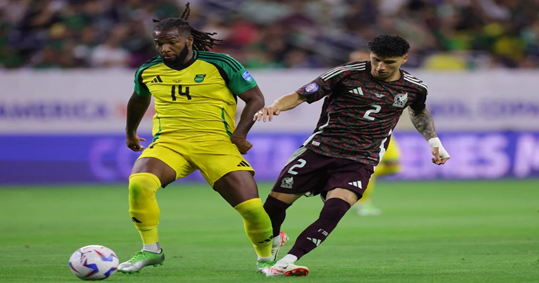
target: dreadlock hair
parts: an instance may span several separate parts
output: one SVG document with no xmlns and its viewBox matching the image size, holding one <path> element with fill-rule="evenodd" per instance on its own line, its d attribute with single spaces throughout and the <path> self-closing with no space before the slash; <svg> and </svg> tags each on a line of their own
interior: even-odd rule
<svg viewBox="0 0 539 283">
<path fill-rule="evenodd" d="M 410 46 L 406 40 L 401 37 L 397 35 L 386 34 L 382 34 L 375 37 L 368 42 L 368 47 L 370 51 L 379 56 L 384 57 L 399 57 L 403 56 L 408 53 Z"/>
<path fill-rule="evenodd" d="M 200 31 L 190 26 L 187 20 L 190 14 L 189 1 L 185 7 L 184 11 L 179 18 L 167 18 L 159 20 L 153 18 L 153 22 L 157 23 L 155 27 L 154 26 L 154 31 L 158 31 L 169 30 L 176 27 L 181 34 L 192 35 L 194 39 L 193 44 L 193 49 L 199 51 L 207 51 L 220 43 L 223 40 L 216 39 L 211 37 L 217 33 L 209 33 Z"/>
</svg>

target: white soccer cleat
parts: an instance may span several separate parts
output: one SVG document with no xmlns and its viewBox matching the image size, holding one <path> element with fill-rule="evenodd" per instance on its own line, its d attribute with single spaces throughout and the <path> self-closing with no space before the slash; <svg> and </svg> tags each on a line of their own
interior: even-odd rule
<svg viewBox="0 0 539 283">
<path fill-rule="evenodd" d="M 275 259 L 276 261 L 279 251 L 282 247 L 289 239 L 289 238 L 285 232 L 280 232 L 280 234 L 276 237 L 273 239 L 272 246 L 271 255 L 274 261 Z"/>
<path fill-rule="evenodd" d="M 306 276 L 309 274 L 309 270 L 307 267 L 303 266 L 298 266 L 292 263 L 288 263 L 286 262 L 284 263 L 278 262 L 266 271 L 265 273 L 267 277 L 286 276 Z"/>
</svg>

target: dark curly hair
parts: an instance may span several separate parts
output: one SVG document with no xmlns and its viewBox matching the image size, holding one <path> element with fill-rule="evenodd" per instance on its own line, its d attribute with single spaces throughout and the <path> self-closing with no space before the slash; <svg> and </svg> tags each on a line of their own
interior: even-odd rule
<svg viewBox="0 0 539 283">
<path fill-rule="evenodd" d="M 190 12 L 189 3 L 187 3 L 184 10 L 182 14 L 179 18 L 167 18 L 159 20 L 154 19 L 153 22 L 156 22 L 158 24 L 154 27 L 154 31 L 158 31 L 169 30 L 175 28 L 177 28 L 180 34 L 192 35 L 194 39 L 193 44 L 193 49 L 200 51 L 207 51 L 220 43 L 223 40 L 216 39 L 211 37 L 217 33 L 209 33 L 200 31 L 190 26 L 187 20 L 189 16 Z"/>
<path fill-rule="evenodd" d="M 378 56 L 383 57 L 398 57 L 403 56 L 407 54 L 410 48 L 409 44 L 406 40 L 401 37 L 397 35 L 386 34 L 382 34 L 375 37 L 368 42 L 368 46 L 369 50 Z"/>
</svg>

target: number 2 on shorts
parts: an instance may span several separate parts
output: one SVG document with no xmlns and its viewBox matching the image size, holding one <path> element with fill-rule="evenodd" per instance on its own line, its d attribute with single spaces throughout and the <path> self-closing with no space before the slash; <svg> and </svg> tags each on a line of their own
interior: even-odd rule
<svg viewBox="0 0 539 283">
<path fill-rule="evenodd" d="M 293 165 L 288 171 L 289 174 L 293 175 L 297 175 L 299 173 L 293 170 L 296 168 L 303 168 L 306 164 L 307 163 L 306 160 L 302 159 L 300 159 L 296 161 L 298 161 L 298 164 Z"/>
</svg>

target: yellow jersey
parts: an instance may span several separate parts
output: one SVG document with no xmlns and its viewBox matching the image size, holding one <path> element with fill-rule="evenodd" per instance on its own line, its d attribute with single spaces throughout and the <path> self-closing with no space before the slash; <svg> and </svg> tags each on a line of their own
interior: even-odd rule
<svg viewBox="0 0 539 283">
<path fill-rule="evenodd" d="M 160 138 L 171 138 L 177 140 L 189 139 L 193 141 L 198 140 L 203 141 L 228 139 L 235 129 L 235 118 L 237 103 L 237 95 L 251 89 L 258 85 L 249 73 L 239 62 L 227 54 L 202 51 L 195 51 L 192 59 L 180 69 L 174 69 L 165 65 L 161 57 L 157 56 L 149 60 L 137 70 L 135 77 L 135 93 L 141 96 L 153 96 L 155 104 L 156 113 L 153 119 L 153 129 L 154 142 Z"/>
</svg>

